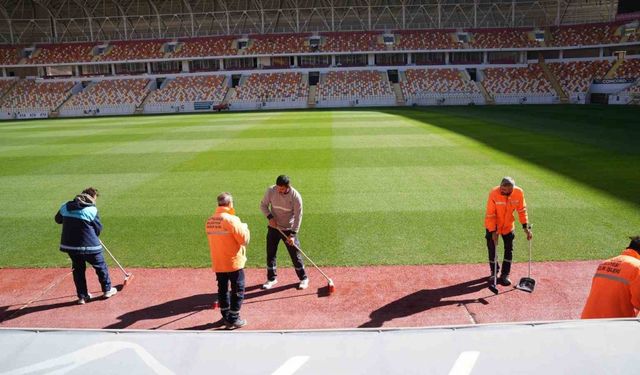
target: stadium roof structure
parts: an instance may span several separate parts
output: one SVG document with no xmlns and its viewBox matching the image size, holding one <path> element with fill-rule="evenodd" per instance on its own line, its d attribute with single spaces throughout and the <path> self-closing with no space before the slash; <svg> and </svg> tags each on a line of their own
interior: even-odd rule
<svg viewBox="0 0 640 375">
<path fill-rule="evenodd" d="M 386 31 L 408 29 L 436 29 L 522 27 L 540 27 L 565 24 L 605 22 L 615 19 L 618 0 L 501 0 L 495 1 L 477 0 L 291 0 L 16 0 L 0 0 L 0 44 L 15 44 L 144 39 L 162 39 L 216 35 L 358 31 Z"/>
</svg>

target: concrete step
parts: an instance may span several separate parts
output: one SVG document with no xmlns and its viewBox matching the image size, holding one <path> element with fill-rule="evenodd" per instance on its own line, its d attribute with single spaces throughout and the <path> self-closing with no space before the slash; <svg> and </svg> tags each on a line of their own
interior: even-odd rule
<svg viewBox="0 0 640 375">
<path fill-rule="evenodd" d="M 229 87 L 222 101 L 222 104 L 225 105 L 229 104 L 230 100 L 234 98 L 235 96 L 235 88 Z"/>
<path fill-rule="evenodd" d="M 315 108 L 316 102 L 317 90 L 317 86 L 313 85 L 315 86 L 309 86 L 308 105 L 309 108 Z"/>
<path fill-rule="evenodd" d="M 606 74 L 604 78 L 606 79 L 610 79 L 615 77 L 618 69 L 622 64 L 625 61 L 622 59 L 617 59 Z"/>
<path fill-rule="evenodd" d="M 396 104 L 398 105 L 402 105 L 402 106 L 406 104 L 406 101 L 402 92 L 402 90 L 399 83 L 393 83 L 392 86 L 396 99 Z"/>
<path fill-rule="evenodd" d="M 482 82 L 481 82 L 479 83 L 478 84 L 478 88 L 479 87 L 485 99 L 486 104 L 489 105 L 493 105 L 495 104 L 495 100 L 488 91 L 487 91 Z"/>
<path fill-rule="evenodd" d="M 549 68 L 543 59 L 539 59 L 539 63 L 544 72 L 546 77 L 550 82 L 552 86 L 559 96 L 561 104 L 568 104 L 569 100 L 568 96 L 564 90 L 564 89 L 560 84 L 557 78 Z"/>
</svg>

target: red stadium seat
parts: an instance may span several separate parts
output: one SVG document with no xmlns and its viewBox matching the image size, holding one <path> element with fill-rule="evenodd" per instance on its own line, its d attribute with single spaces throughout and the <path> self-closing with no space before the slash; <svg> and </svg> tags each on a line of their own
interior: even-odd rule
<svg viewBox="0 0 640 375">
<path fill-rule="evenodd" d="M 306 82 L 303 82 L 301 73 L 265 73 L 263 74 L 251 74 L 242 85 L 236 87 L 236 92 L 232 102 L 257 102 L 280 101 L 289 102 L 307 100 L 308 94 L 308 87 Z"/>
<path fill-rule="evenodd" d="M 330 72 L 325 75 L 317 87 L 317 95 L 320 100 L 352 100 L 362 98 L 372 98 L 394 96 L 388 80 L 382 78 L 384 73 L 376 71 L 338 71 L 336 72 Z"/>
<path fill-rule="evenodd" d="M 189 102 L 204 101 L 212 101 L 219 104 L 223 99 L 228 89 L 224 86 L 225 76 L 218 75 L 216 76 L 202 76 L 178 77 L 167 83 L 165 87 L 156 90 L 152 92 L 147 102 L 151 104 L 156 103 L 166 103 L 177 104 Z"/>
<path fill-rule="evenodd" d="M 200 38 L 180 39 L 179 42 L 178 49 L 172 53 L 171 57 L 195 57 L 218 56 L 228 56 L 237 54 L 237 50 L 233 45 L 233 41 L 237 38 L 232 36 L 226 36 L 224 37 L 210 37 Z"/>
<path fill-rule="evenodd" d="M 480 94 L 481 92 L 477 84 L 463 76 L 459 70 L 455 69 L 410 69 L 405 72 L 406 81 L 400 83 L 405 98 L 421 97 L 426 95 L 435 94 L 453 93 Z"/>
<path fill-rule="evenodd" d="M 106 53 L 97 59 L 101 61 L 126 61 L 150 59 L 156 59 L 164 57 L 165 53 L 163 47 L 167 40 L 146 40 L 144 41 L 120 41 L 110 42 Z"/>
<path fill-rule="evenodd" d="M 71 94 L 69 90 L 74 86 L 74 82 L 41 82 L 30 80 L 19 80 L 6 95 L 2 99 L 0 107 L 20 111 L 37 110 L 52 111 L 63 103 Z"/>
<path fill-rule="evenodd" d="M 509 68 L 488 68 L 484 70 L 485 77 L 483 83 L 486 90 L 492 94 L 517 94 L 521 95 L 554 93 L 551 85 L 539 64 L 532 64 L 527 67 Z"/>
<path fill-rule="evenodd" d="M 54 44 L 38 45 L 34 54 L 28 61 L 29 63 L 40 64 L 71 63 L 76 62 L 89 62 L 94 58 L 92 51 L 97 43 L 69 43 L 67 44 Z"/>
<path fill-rule="evenodd" d="M 85 108 L 89 107 L 93 108 L 103 106 L 113 106 L 125 104 L 132 104 L 139 107 L 147 92 L 146 88 L 149 82 L 149 79 L 121 79 L 119 80 L 105 80 L 97 82 L 86 88 L 81 92 L 73 97 L 66 103 L 64 107 L 73 108 Z"/>
</svg>

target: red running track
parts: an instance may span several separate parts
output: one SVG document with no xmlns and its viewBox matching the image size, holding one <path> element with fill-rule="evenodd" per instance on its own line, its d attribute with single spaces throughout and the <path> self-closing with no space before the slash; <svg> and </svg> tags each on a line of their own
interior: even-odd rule
<svg viewBox="0 0 640 375">
<path fill-rule="evenodd" d="M 500 294 L 494 295 L 487 290 L 487 264 L 459 265 L 348 267 L 326 268 L 325 272 L 334 280 L 336 292 L 329 296 L 326 279 L 310 268 L 311 283 L 307 290 L 296 290 L 297 280 L 292 269 L 280 269 L 279 283 L 272 290 L 261 290 L 260 285 L 265 279 L 265 271 L 261 269 L 246 269 L 247 292 L 240 315 L 249 322 L 243 330 L 267 330 L 378 327 L 411 327 L 509 322 L 579 319 L 598 261 L 533 263 L 533 276 L 537 282 L 535 291 L 531 294 L 499 285 Z M 184 329 L 201 330 L 222 328 L 219 309 L 210 309 L 216 293 L 215 276 L 210 269 L 131 269 L 135 277 L 122 290 L 122 275 L 117 268 L 111 268 L 112 279 L 120 292 L 110 299 L 96 298 L 85 305 L 77 305 L 72 278 L 69 269 L 0 269 L 0 327 L 148 329 Z M 92 294 L 101 295 L 96 275 L 89 268 L 87 277 Z M 511 279 L 515 283 L 526 274 L 526 264 L 515 264 Z"/>
</svg>

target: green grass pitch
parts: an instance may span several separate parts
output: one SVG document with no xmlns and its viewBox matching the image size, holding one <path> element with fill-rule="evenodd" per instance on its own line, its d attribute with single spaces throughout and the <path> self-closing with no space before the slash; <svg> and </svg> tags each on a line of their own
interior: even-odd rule
<svg viewBox="0 0 640 375">
<path fill-rule="evenodd" d="M 216 194 L 225 190 L 234 194 L 238 215 L 249 224 L 253 237 L 248 249 L 248 267 L 264 267 L 266 223 L 259 210 L 259 201 L 278 174 L 288 174 L 304 199 L 304 216 L 300 235 L 302 247 L 319 265 L 368 265 L 473 263 L 486 262 L 483 222 L 487 193 L 505 175 L 511 175 L 525 191 L 534 232 L 534 260 L 601 259 L 618 253 L 627 243 L 626 236 L 640 233 L 640 109 L 628 107 L 570 106 L 469 107 L 296 111 L 76 119 L 0 123 L 0 267 L 31 267 L 68 266 L 68 257 L 58 251 L 60 227 L 52 220 L 60 205 L 85 187 L 94 185 L 102 192 L 97 204 L 105 227 L 102 238 L 118 259 L 128 267 L 208 267 L 210 263 L 203 222 L 214 211 Z M 526 261 L 528 255 L 522 230 L 517 229 L 515 261 Z M 291 265 L 285 250 L 280 247 L 279 265 Z"/>
</svg>

